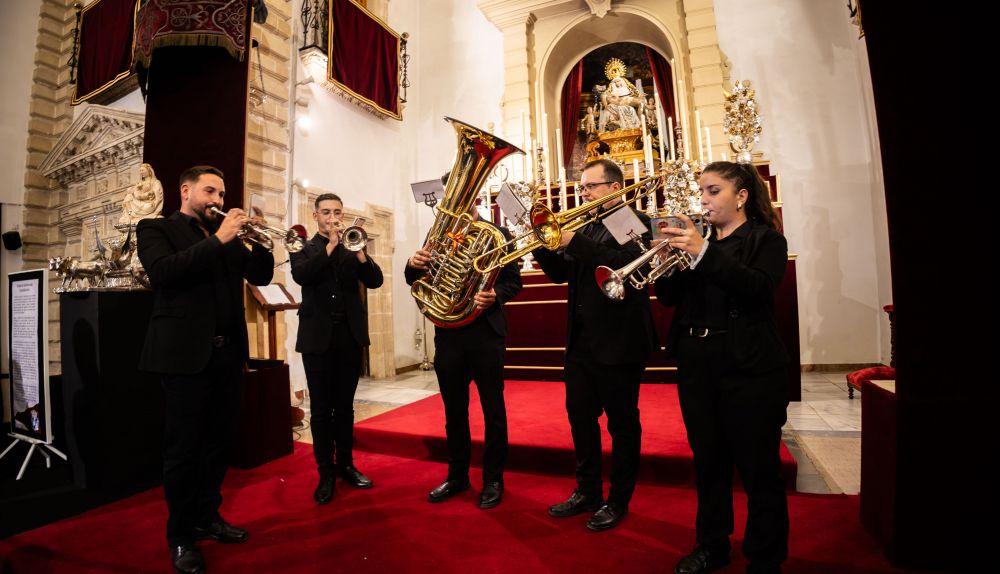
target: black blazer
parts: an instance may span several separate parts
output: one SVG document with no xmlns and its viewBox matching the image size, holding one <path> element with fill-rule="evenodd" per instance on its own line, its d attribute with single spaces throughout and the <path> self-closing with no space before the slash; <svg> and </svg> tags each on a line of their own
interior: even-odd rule
<svg viewBox="0 0 1000 574">
<path fill-rule="evenodd" d="M 601 222 L 587 224 L 577 232 L 564 250 L 554 251 L 539 249 L 534 251 L 533 255 L 549 279 L 556 283 L 568 283 L 568 301 L 566 353 L 570 355 L 576 344 L 582 344 L 598 363 L 604 365 L 643 363 L 659 345 L 651 314 L 648 292 L 626 285 L 624 300 L 618 301 L 606 297 L 594 277 L 596 268 L 602 265 L 617 269 L 631 262 L 642 253 L 634 241 L 621 246 Z M 632 209 L 649 229 L 648 216 Z M 648 230 L 643 236 L 643 242 L 648 246 L 652 234 Z"/>
<path fill-rule="evenodd" d="M 495 303 L 480 314 L 473 323 L 458 329 L 446 329 L 436 326 L 436 332 L 458 332 L 477 324 L 481 321 L 487 321 L 496 334 L 501 337 L 505 338 L 507 333 L 507 325 L 503 305 L 515 297 L 522 288 L 522 283 L 518 261 L 514 261 L 502 267 L 493 286 L 496 297 Z M 407 265 L 403 271 L 407 285 L 411 285 L 425 274 L 425 270 L 415 268 Z M 507 241 L 511 240 L 511 235 L 506 228 L 500 227 L 484 220 L 479 220 L 500 230 Z"/>
<path fill-rule="evenodd" d="M 694 270 L 676 273 L 669 277 L 662 277 L 655 283 L 654 290 L 659 301 L 666 306 L 677 306 L 675 317 L 680 316 L 696 295 L 693 291 L 693 279 L 700 276 L 715 284 L 725 293 L 728 310 L 727 329 L 727 344 L 735 370 L 751 374 L 767 372 L 786 365 L 789 359 L 774 322 L 774 295 L 784 276 L 787 266 L 787 241 L 780 233 L 763 224 L 753 224 L 734 258 L 710 244 L 703 257 Z M 676 357 L 676 344 L 682 328 L 689 327 L 674 319 L 668 335 L 667 356 Z"/>
<path fill-rule="evenodd" d="M 359 282 L 369 289 L 379 288 L 384 282 L 382 271 L 369 255 L 365 264 L 359 262 L 355 253 L 347 250 L 340 243 L 328 256 L 326 252 L 327 240 L 317 233 L 299 252 L 290 254 L 293 278 L 302 288 L 302 302 L 298 311 L 299 323 L 295 351 L 302 353 L 322 353 L 329 348 L 333 327 L 331 316 L 335 286 L 344 299 L 344 307 L 349 330 L 360 348 L 370 345 L 366 306 L 362 303 L 358 286 Z"/>
<path fill-rule="evenodd" d="M 228 299 L 234 307 L 228 311 L 239 318 L 239 332 L 231 334 L 244 360 L 248 358 L 247 330 L 243 315 L 243 278 L 255 285 L 267 285 L 272 280 L 274 264 L 273 254 L 256 244 L 251 252 L 237 239 L 223 245 L 214 235 L 207 237 L 191 226 L 178 211 L 165 219 L 143 219 L 137 226 L 138 256 L 148 275 L 154 291 L 154 305 L 139 365 L 142 370 L 164 374 L 194 374 L 202 371 L 208 365 L 212 352 L 212 339 L 216 334 L 216 270 L 222 266 L 228 268 L 229 282 L 218 287 L 228 290 Z"/>
</svg>

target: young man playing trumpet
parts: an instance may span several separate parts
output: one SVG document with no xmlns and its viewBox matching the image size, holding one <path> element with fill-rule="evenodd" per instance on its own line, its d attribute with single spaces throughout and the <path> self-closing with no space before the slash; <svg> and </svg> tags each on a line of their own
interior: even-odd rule
<svg viewBox="0 0 1000 574">
<path fill-rule="evenodd" d="M 232 208 L 222 216 L 211 209 L 223 207 L 226 191 L 222 171 L 210 166 L 194 166 L 180 174 L 181 209 L 167 218 L 142 219 L 137 226 L 138 256 L 148 274 L 154 293 L 154 304 L 139 368 L 161 374 L 165 400 L 164 491 L 169 513 L 166 533 L 174 570 L 183 574 L 204 572 L 204 560 L 194 540 L 208 537 L 224 543 L 240 543 L 248 539 L 247 531 L 230 525 L 218 514 L 222 499 L 220 490 L 227 468 L 226 454 L 236 434 L 243 367 L 249 357 L 243 302 L 243 279 L 255 285 L 267 285 L 272 280 L 274 260 L 271 252 L 256 243 L 249 251 L 236 236 L 248 222 L 264 225 L 261 215 L 252 219 L 240 208 Z"/>
<path fill-rule="evenodd" d="M 359 283 L 370 290 L 380 287 L 384 281 L 381 269 L 365 252 L 364 247 L 354 252 L 341 243 L 343 203 L 338 195 L 327 193 L 316 197 L 313 216 L 319 230 L 300 252 L 291 253 L 292 277 L 302 288 L 302 303 L 298 312 L 299 322 L 296 351 L 301 353 L 309 391 L 314 452 L 319 474 L 319 483 L 314 492 L 315 503 L 322 505 L 328 503 L 334 494 L 336 473 L 355 488 L 371 488 L 374 483 L 354 466 L 352 453 L 354 416 L 353 403 L 360 373 L 362 348 L 370 345 L 366 309 L 359 294 Z"/>
</svg>

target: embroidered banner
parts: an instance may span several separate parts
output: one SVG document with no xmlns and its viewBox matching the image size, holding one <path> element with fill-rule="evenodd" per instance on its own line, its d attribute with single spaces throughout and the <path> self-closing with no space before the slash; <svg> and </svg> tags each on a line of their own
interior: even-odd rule
<svg viewBox="0 0 1000 574">
<path fill-rule="evenodd" d="M 135 57 L 142 65 L 148 68 L 154 49 L 164 46 L 217 46 L 226 49 L 232 57 L 242 61 L 247 48 L 247 16 L 248 2 L 244 0 L 147 0 L 139 12 L 138 23 L 136 30 Z"/>
<path fill-rule="evenodd" d="M 77 79 L 72 104 L 76 105 L 101 95 L 106 96 L 118 94 L 120 88 L 130 83 L 134 37 L 133 33 L 138 0 L 96 0 L 82 10 L 79 31 L 79 49 L 77 62 Z M 101 102 L 109 101 L 102 97 Z"/>
<path fill-rule="evenodd" d="M 399 97 L 400 36 L 365 8 L 352 0 L 329 0 L 329 17 L 328 78 L 346 98 L 377 114 L 401 120 Z"/>
</svg>

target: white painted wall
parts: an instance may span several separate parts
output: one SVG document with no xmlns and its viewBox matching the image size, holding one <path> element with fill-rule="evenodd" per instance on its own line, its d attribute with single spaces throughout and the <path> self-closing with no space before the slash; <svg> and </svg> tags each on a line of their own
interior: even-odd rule
<svg viewBox="0 0 1000 574">
<path fill-rule="evenodd" d="M 777 0 L 714 0 L 720 47 L 732 63 L 732 79 L 749 79 L 755 87 L 764 118 L 764 131 L 758 148 L 772 163 L 772 171 L 780 175 L 786 235 L 792 252 L 798 254 L 797 263 L 802 364 L 888 362 L 888 322 L 881 307 L 891 301 L 885 208 L 870 81 L 863 42 L 859 41 L 842 3 L 788 2 Z"/>
<path fill-rule="evenodd" d="M 4 150 L 0 155 L 0 201 L 3 205 L 0 232 L 6 232 L 20 225 L 22 221 L 25 167 L 27 159 L 27 131 L 36 39 L 39 22 L 41 0 L 19 0 L 0 3 L 0 52 L 3 56 L 3 80 L 0 84 L 0 141 L 4 142 Z M 0 315 L 6 316 L 8 298 L 6 273 L 22 270 L 21 250 L 11 252 L 0 247 L 0 266 L 4 275 L 0 278 Z M 0 328 L 0 372 L 8 373 L 8 323 L 4 319 Z M 5 393 L 3 405 L 9 404 Z M 6 408 L 3 417 L 7 421 Z"/>
<path fill-rule="evenodd" d="M 414 332 L 422 322 L 402 273 L 407 259 L 419 247 L 434 219 L 429 209 L 414 202 L 409 183 L 436 178 L 452 167 L 455 151 L 454 131 L 442 118 L 449 115 L 485 129 L 490 120 L 500 125 L 500 103 L 503 91 L 503 43 L 501 34 L 479 11 L 474 0 L 427 0 L 419 2 L 390 2 L 388 24 L 399 33 L 409 32 L 409 76 L 411 83 L 402 121 L 380 120 L 315 83 L 299 87 L 299 94 L 309 101 L 306 111 L 299 107 L 298 114 L 308 113 L 311 125 L 307 131 L 298 126 L 295 131 L 293 178 L 308 179 L 310 186 L 332 191 L 344 198 L 347 208 L 362 208 L 365 202 L 391 208 L 395 216 L 395 241 L 393 263 L 393 305 L 396 363 L 397 368 L 420 362 L 423 353 L 414 347 Z M 294 351 L 295 315 L 288 313 L 286 319 L 290 334 L 288 346 L 293 382 L 301 382 L 301 361 Z M 299 79 L 304 78 L 305 69 L 299 68 Z M 310 219 L 310 234 L 316 230 Z"/>
</svg>

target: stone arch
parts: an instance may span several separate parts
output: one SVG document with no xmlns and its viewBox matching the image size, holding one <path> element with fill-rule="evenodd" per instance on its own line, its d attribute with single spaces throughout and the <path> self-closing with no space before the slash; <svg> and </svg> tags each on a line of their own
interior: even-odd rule
<svg viewBox="0 0 1000 574">
<path fill-rule="evenodd" d="M 676 56 L 683 53 L 681 41 L 660 19 L 639 7 L 620 6 L 603 18 L 595 18 L 589 13 L 581 14 L 567 23 L 540 56 L 538 70 L 540 97 L 543 112 L 553 119 L 549 125 L 549 138 L 556 127 L 560 127 L 559 101 L 561 88 L 572 68 L 580 59 L 593 50 L 602 46 L 619 42 L 632 42 L 651 47 L 672 63 L 676 77 L 685 77 L 683 59 Z"/>
</svg>

